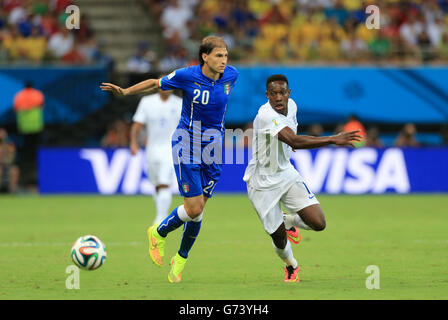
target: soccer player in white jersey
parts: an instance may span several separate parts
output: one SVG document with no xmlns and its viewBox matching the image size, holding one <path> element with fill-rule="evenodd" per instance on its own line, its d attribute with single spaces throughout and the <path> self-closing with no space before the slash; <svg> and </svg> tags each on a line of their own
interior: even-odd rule
<svg viewBox="0 0 448 320">
<path fill-rule="evenodd" d="M 133 123 L 131 128 L 130 149 L 132 155 L 136 155 L 139 150 L 138 138 L 143 126 L 145 126 L 147 135 L 146 146 L 146 157 L 148 168 L 147 174 L 151 182 L 155 187 L 155 192 L 153 196 L 156 208 L 156 216 L 153 224 L 157 225 L 166 218 L 171 204 L 172 196 L 170 188 L 174 177 L 174 170 L 171 147 L 171 138 L 173 133 L 178 125 L 182 108 L 182 99 L 174 95 L 170 89 L 166 91 L 161 91 L 157 94 L 149 95 L 142 98 L 133 117 Z"/>
<path fill-rule="evenodd" d="M 305 149 L 322 147 L 332 144 L 343 146 L 353 146 L 353 142 L 362 138 L 356 133 L 359 131 L 345 132 L 332 136 L 322 137 L 317 137 L 297 135 L 297 106 L 293 100 L 289 98 L 291 92 L 287 78 L 283 75 L 272 75 L 267 80 L 266 85 L 268 102 L 261 106 L 254 121 L 253 142 L 253 157 L 246 170 L 243 180 L 247 183 L 248 196 L 260 219 L 266 232 L 271 236 L 275 253 L 286 263 L 284 282 L 299 282 L 299 268 L 287 237 L 287 230 L 296 227 L 307 230 L 322 231 L 326 225 L 324 214 L 316 197 L 310 190 L 306 183 L 290 162 L 291 152 L 296 149 Z M 289 214 L 284 216 L 281 207 L 282 202 Z"/>
</svg>

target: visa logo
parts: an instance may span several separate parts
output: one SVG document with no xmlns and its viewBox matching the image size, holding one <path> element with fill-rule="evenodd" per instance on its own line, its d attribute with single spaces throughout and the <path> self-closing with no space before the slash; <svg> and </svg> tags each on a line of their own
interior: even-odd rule
<svg viewBox="0 0 448 320">
<path fill-rule="evenodd" d="M 80 156 L 81 158 L 90 162 L 99 193 L 104 194 L 113 194 L 121 192 L 125 194 L 154 194 L 155 188 L 151 183 L 146 175 L 147 169 L 147 162 L 145 154 L 141 149 L 137 155 L 132 156 L 127 148 L 115 149 L 109 161 L 107 152 L 102 149 L 80 149 Z M 174 171 L 173 172 L 173 183 L 170 188 L 174 194 L 179 193 Z"/>
<path fill-rule="evenodd" d="M 323 148 L 313 152 L 309 150 L 297 150 L 293 153 L 291 158 L 296 168 L 304 178 L 312 191 L 315 193 L 323 192 L 332 194 L 343 193 L 352 194 L 393 192 L 402 193 L 409 193 L 411 188 L 405 158 L 402 150 L 395 148 L 384 149 L 383 151 L 371 148 L 362 148 L 350 150 L 343 148 Z"/>
</svg>

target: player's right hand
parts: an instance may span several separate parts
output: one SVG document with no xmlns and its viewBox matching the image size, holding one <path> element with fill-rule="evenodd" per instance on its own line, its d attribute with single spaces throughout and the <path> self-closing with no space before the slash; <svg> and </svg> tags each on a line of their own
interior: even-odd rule
<svg viewBox="0 0 448 320">
<path fill-rule="evenodd" d="M 116 85 L 109 83 L 102 83 L 102 84 L 100 87 L 102 91 L 109 91 L 113 93 L 114 95 L 119 96 L 125 96 L 126 94 L 126 90 Z"/>
</svg>

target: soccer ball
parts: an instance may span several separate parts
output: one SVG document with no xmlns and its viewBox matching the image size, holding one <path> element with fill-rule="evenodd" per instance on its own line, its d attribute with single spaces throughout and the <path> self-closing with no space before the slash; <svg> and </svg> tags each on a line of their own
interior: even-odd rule
<svg viewBox="0 0 448 320">
<path fill-rule="evenodd" d="M 87 235 L 79 238 L 75 241 L 71 250 L 71 256 L 74 263 L 80 268 L 84 270 L 94 270 L 99 268 L 105 261 L 107 254 L 106 247 L 102 241 L 98 237 L 91 235 Z"/>
</svg>

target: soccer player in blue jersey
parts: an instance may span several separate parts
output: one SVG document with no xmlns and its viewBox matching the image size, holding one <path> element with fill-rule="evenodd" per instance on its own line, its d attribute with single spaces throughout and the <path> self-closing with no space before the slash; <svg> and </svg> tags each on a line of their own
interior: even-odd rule
<svg viewBox="0 0 448 320">
<path fill-rule="evenodd" d="M 159 79 L 149 79 L 125 89 L 110 83 L 103 83 L 101 89 L 119 95 L 146 94 L 162 90 L 181 89 L 183 93 L 183 102 L 181 118 L 173 139 L 177 134 L 181 139 L 177 141 L 173 140 L 173 159 L 180 192 L 184 199 L 183 204 L 174 209 L 170 215 L 157 226 L 152 226 L 148 229 L 149 247 L 149 254 L 154 263 L 161 267 L 163 263 L 165 239 L 169 233 L 183 225 L 184 227 L 180 247 L 177 253 L 171 260 L 171 269 L 168 275 L 169 282 L 180 282 L 182 273 L 189 253 L 200 231 L 204 208 L 207 200 L 211 198 L 215 187 L 220 178 L 222 167 L 222 161 L 208 161 L 212 159 L 223 159 L 209 153 L 210 157 L 202 158 L 202 155 L 207 154 L 210 144 L 221 146 L 224 133 L 224 120 L 228 99 L 238 77 L 238 72 L 234 67 L 227 65 L 228 57 L 228 52 L 226 44 L 223 39 L 215 36 L 208 36 L 202 40 L 199 50 L 199 65 L 189 67 L 176 70 L 170 74 Z M 220 152 L 221 148 L 217 148 L 216 152 Z"/>
</svg>

